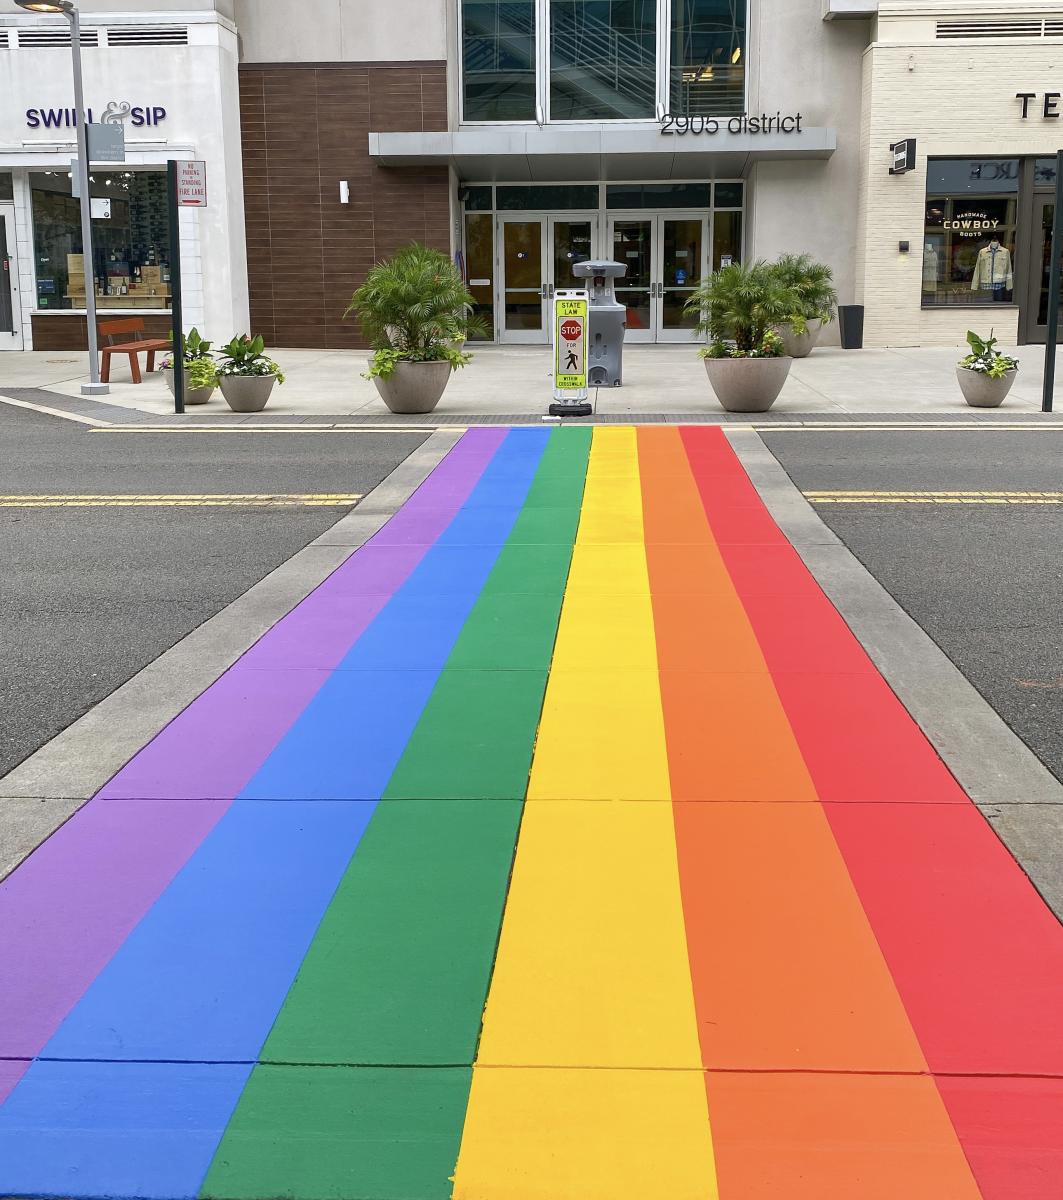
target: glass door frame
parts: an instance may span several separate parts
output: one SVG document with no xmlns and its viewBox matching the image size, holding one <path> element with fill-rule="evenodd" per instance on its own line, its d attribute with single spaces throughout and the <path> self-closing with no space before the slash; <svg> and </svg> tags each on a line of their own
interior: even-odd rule
<svg viewBox="0 0 1063 1200">
<path fill-rule="evenodd" d="M 0 287 L 6 287 L 11 309 L 12 332 L 0 331 L 0 351 L 21 351 L 24 347 L 23 325 L 19 287 L 19 264 L 17 248 L 17 236 L 15 216 L 15 207 L 13 201 L 2 201 L 0 205 L 0 215 L 4 220 L 7 266 L 6 272 L 0 270 Z"/>
<path fill-rule="evenodd" d="M 664 226 L 667 221 L 702 221 L 702 242 L 699 280 L 704 280 L 710 268 L 710 256 L 712 252 L 713 216 L 711 210 L 655 209 L 608 210 L 607 243 L 604 253 L 609 257 L 613 256 L 615 221 L 647 221 L 651 226 L 650 312 L 651 316 L 649 330 L 627 331 L 625 343 L 685 344 L 702 341 L 692 331 L 679 329 L 665 329 L 664 322 L 665 280 L 664 275 Z"/>
<path fill-rule="evenodd" d="M 1054 192 L 1039 191 L 1033 195 L 1031 218 L 1029 222 L 1030 238 L 1025 257 L 1027 265 L 1025 294 L 1026 328 L 1020 332 L 1020 343 L 1044 345 L 1047 341 L 1047 320 L 1043 325 L 1039 321 L 1039 314 L 1042 290 L 1044 286 L 1044 225 L 1045 213 L 1049 213 L 1049 231 L 1055 202 Z"/>
<path fill-rule="evenodd" d="M 497 335 L 499 344 L 518 344 L 549 345 L 551 340 L 551 308 L 556 285 L 554 265 L 554 249 L 555 228 L 558 223 L 588 222 L 591 228 L 591 258 L 595 257 L 599 249 L 599 212 L 595 210 L 570 210 L 547 212 L 538 212 L 518 210 L 496 211 L 496 290 L 495 294 Z M 526 224 L 540 222 L 541 232 L 541 285 L 542 323 L 540 329 L 507 330 L 505 304 L 506 290 L 504 224 L 509 223 Z"/>
</svg>

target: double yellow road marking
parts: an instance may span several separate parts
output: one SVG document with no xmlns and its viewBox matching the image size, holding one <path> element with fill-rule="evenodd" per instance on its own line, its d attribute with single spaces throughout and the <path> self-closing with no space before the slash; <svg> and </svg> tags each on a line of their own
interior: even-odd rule
<svg viewBox="0 0 1063 1200">
<path fill-rule="evenodd" d="M 362 497 L 361 493 L 328 494 L 108 494 L 0 495 L 0 508 L 141 507 L 348 507 L 355 505 Z"/>
<path fill-rule="evenodd" d="M 995 505 L 1063 505 L 1063 491 L 926 491 L 816 490 L 803 493 L 811 504 L 879 504 Z"/>
</svg>

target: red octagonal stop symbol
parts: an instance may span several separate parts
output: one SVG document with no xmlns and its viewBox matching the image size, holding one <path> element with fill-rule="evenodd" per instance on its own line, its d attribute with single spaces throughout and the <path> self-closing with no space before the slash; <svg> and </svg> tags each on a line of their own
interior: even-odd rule
<svg viewBox="0 0 1063 1200">
<path fill-rule="evenodd" d="M 580 338 L 582 331 L 582 327 L 579 321 L 571 319 L 562 322 L 560 329 L 562 337 L 567 341 L 575 341 Z"/>
</svg>

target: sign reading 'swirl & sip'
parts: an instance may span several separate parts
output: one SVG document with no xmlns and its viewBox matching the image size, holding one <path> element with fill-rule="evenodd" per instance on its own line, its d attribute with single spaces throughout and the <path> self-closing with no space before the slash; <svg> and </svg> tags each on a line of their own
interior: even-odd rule
<svg viewBox="0 0 1063 1200">
<path fill-rule="evenodd" d="M 660 122 L 662 135 L 701 135 L 714 136 L 723 132 L 733 135 L 770 135 L 802 133 L 803 114 L 786 114 L 778 112 L 774 114 L 745 114 L 727 119 L 717 118 L 696 114 L 670 114 L 663 117 Z"/>
</svg>

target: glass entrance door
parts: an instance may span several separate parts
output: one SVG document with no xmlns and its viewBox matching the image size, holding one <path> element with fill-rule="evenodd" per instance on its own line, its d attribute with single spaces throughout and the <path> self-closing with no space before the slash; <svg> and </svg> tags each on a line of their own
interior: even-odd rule
<svg viewBox="0 0 1063 1200">
<path fill-rule="evenodd" d="M 21 313 L 18 301 L 17 264 L 14 241 L 15 222 L 13 205 L 0 205 L 0 351 L 23 349 L 21 329 Z"/>
<path fill-rule="evenodd" d="M 708 216 L 704 214 L 659 214 L 651 216 L 614 216 L 611 222 L 611 242 L 613 259 L 628 264 L 627 276 L 618 281 L 617 296 L 628 309 L 626 342 L 683 342 L 693 339 L 694 318 L 684 313 L 683 306 L 704 277 L 708 239 Z"/>
<path fill-rule="evenodd" d="M 1028 312 L 1033 315 L 1028 324 L 1027 337 L 1030 342 L 1043 343 L 1047 340 L 1047 319 L 1051 257 L 1052 229 L 1055 209 L 1054 200 L 1035 199 L 1033 227 L 1034 231 L 1031 266 L 1029 273 Z"/>
<path fill-rule="evenodd" d="M 550 306 L 555 290 L 585 286 L 585 282 L 575 276 L 572 269 L 575 264 L 593 257 L 596 228 L 596 218 L 579 215 L 553 216 L 525 216 L 500 216 L 500 240 L 502 263 L 500 340 L 509 343 L 547 343 L 550 339 Z"/>
</svg>

